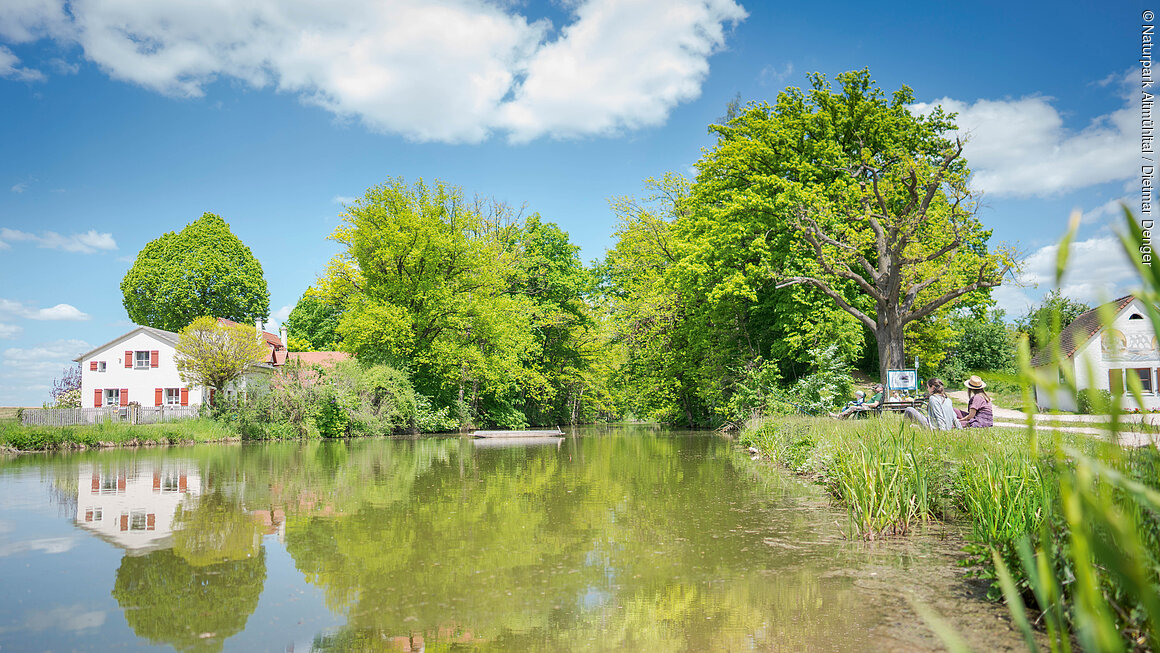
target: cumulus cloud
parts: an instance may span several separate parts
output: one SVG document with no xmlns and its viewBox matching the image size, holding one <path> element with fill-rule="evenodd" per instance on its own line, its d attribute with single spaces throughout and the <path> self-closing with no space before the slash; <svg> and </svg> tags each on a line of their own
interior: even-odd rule
<svg viewBox="0 0 1160 653">
<path fill-rule="evenodd" d="M 44 74 L 37 70 L 24 67 L 21 67 L 19 58 L 7 48 L 0 46 L 0 78 L 12 79 L 18 81 L 40 81 L 46 78 Z"/>
<path fill-rule="evenodd" d="M 372 130 L 400 134 L 418 141 L 479 142 L 498 132 L 515 141 L 612 133 L 662 123 L 676 104 L 698 97 L 711 55 L 725 45 L 726 29 L 747 17 L 735 0 L 581 0 L 564 3 L 571 15 L 560 29 L 545 19 L 533 21 L 499 4 L 482 0 L 357 0 L 321 4 L 308 0 L 255 0 L 247 3 L 131 0 L 15 0 L 0 10 L 0 36 L 18 42 L 47 37 L 78 44 L 86 57 L 112 76 L 171 96 L 200 97 L 212 81 L 226 76 L 258 88 L 272 87 L 345 118 L 356 118 Z"/>
<path fill-rule="evenodd" d="M 1060 286 L 1063 295 L 1090 305 L 1095 305 L 1126 294 L 1141 283 L 1139 277 L 1115 236 L 1106 235 L 1073 242 L 1069 253 L 1068 266 Z M 1024 287 L 1002 286 L 993 293 L 998 305 L 1010 315 L 1022 315 L 1033 303 L 1032 297 L 1043 293 L 1029 290 L 1045 291 L 1055 285 L 1055 267 L 1060 245 L 1052 244 L 1037 250 L 1024 259 L 1024 268 L 1016 281 Z"/>
<path fill-rule="evenodd" d="M 38 309 L 29 307 L 16 301 L 0 298 L 0 317 L 8 316 L 28 319 L 39 320 L 82 321 L 90 319 L 90 316 L 71 305 L 62 303 L 49 308 Z"/>
<path fill-rule="evenodd" d="M 10 242 L 33 242 L 39 247 L 78 253 L 93 253 L 100 250 L 109 251 L 117 249 L 116 242 L 110 233 L 100 233 L 94 230 L 83 233 L 76 233 L 66 236 L 51 231 L 43 232 L 39 235 L 8 228 L 0 228 L 0 249 L 10 249 Z"/>
<path fill-rule="evenodd" d="M 273 324 L 268 327 L 271 329 L 275 329 L 287 320 L 294 306 L 289 305 L 284 305 L 271 315 L 270 318 Z"/>
<path fill-rule="evenodd" d="M 357 197 L 345 196 L 341 195 L 337 195 L 332 198 L 332 202 L 338 204 L 346 205 L 351 204 L 356 201 Z"/>
<path fill-rule="evenodd" d="M 15 325 L 0 323 L 0 339 L 13 339 L 20 335 L 23 331 L 22 327 Z"/>
<path fill-rule="evenodd" d="M 1127 97 L 1121 109 L 1099 116 L 1077 132 L 1066 128 L 1062 117 L 1049 97 L 1034 96 L 1011 100 L 980 100 L 970 103 L 950 98 L 914 105 L 913 111 L 926 114 L 937 105 L 950 112 L 959 113 L 956 121 L 962 134 L 969 138 L 963 152 L 974 173 L 971 182 L 973 188 L 998 196 L 1024 197 L 1053 195 L 1097 184 L 1128 179 L 1135 175 L 1138 156 L 1138 110 Z"/>
</svg>

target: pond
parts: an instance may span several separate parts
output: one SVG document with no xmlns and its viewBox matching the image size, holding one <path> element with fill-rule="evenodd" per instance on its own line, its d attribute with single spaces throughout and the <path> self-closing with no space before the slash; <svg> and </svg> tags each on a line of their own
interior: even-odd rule
<svg viewBox="0 0 1160 653">
<path fill-rule="evenodd" d="M 820 489 L 749 459 L 733 443 L 710 434 L 615 426 L 581 430 L 560 441 L 506 446 L 460 438 L 228 445 L 20 456 L 0 465 L 0 650 L 101 650 L 157 647 L 162 650 L 611 651 L 780 651 L 939 650 L 941 645 L 909 607 L 912 596 L 946 615 L 977 650 L 1020 650 L 1002 607 L 982 602 L 955 562 L 958 542 L 943 532 L 873 546 L 846 538 L 845 514 L 832 508 Z"/>
</svg>

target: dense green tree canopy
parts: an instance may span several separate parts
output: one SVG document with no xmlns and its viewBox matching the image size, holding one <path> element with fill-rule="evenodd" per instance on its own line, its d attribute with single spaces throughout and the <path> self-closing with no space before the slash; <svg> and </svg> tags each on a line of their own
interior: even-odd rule
<svg viewBox="0 0 1160 653">
<path fill-rule="evenodd" d="M 974 218 L 975 202 L 967 187 L 968 172 L 959 144 L 947 139 L 954 118 L 937 109 L 925 116 L 912 114 L 913 93 L 905 86 L 887 99 L 865 70 L 838 75 L 840 90 L 835 92 L 822 75 L 812 75 L 809 91 L 790 88 L 780 94 L 775 105 L 753 103 L 728 123 L 712 127 L 718 138 L 717 146 L 701 160 L 690 213 L 697 220 L 691 234 L 709 240 L 730 259 L 709 258 L 693 271 L 714 274 L 711 297 L 755 296 L 771 282 L 807 285 L 821 292 L 876 337 L 882 368 L 902 366 L 906 325 L 934 317 L 968 295 L 999 284 L 1010 265 L 1004 256 L 988 250 L 989 232 Z"/>
<path fill-rule="evenodd" d="M 1018 331 L 1027 335 L 1032 351 L 1036 351 L 1057 338 L 1061 330 L 1082 314 L 1092 309 L 1089 305 L 1064 296 L 1058 288 L 1044 296 L 1040 303 L 1029 308 L 1027 312 L 1016 320 L 1015 326 Z"/>
<path fill-rule="evenodd" d="M 337 351 L 340 340 L 338 333 L 338 326 L 341 310 L 337 307 L 326 302 L 314 294 L 311 288 L 303 295 L 290 313 L 285 323 L 291 343 L 289 347 L 291 351 L 311 350 L 316 351 Z"/>
<path fill-rule="evenodd" d="M 143 248 L 121 283 L 124 305 L 130 319 L 137 324 L 174 331 L 180 330 L 202 314 L 250 323 L 257 317 L 265 318 L 269 313 L 269 294 L 261 265 L 246 246 L 231 232 L 227 223 L 217 215 L 207 213 L 178 232 L 169 232 L 150 242 Z"/>
<path fill-rule="evenodd" d="M 343 306 L 336 330 L 340 346 L 366 364 L 383 363 L 411 371 L 416 389 L 440 406 L 456 406 L 464 422 L 516 426 L 531 420 L 545 424 L 598 408 L 605 397 L 591 369 L 591 323 L 582 297 L 590 284 L 575 248 L 559 228 L 532 215 L 525 223 L 506 206 L 493 202 L 468 202 L 459 189 L 441 183 L 408 185 L 401 179 L 368 190 L 364 197 L 352 203 L 332 239 L 346 246 L 317 284 L 317 296 L 329 306 Z"/>
</svg>

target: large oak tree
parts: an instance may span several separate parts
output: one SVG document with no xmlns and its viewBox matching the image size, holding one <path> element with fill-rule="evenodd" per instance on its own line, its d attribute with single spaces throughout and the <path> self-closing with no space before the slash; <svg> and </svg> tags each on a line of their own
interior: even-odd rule
<svg viewBox="0 0 1160 653">
<path fill-rule="evenodd" d="M 772 282 L 787 293 L 787 286 L 806 285 L 826 295 L 836 306 L 862 324 L 877 340 L 880 369 L 904 367 L 904 341 L 908 328 L 985 289 L 999 285 L 1011 267 L 1009 253 L 988 248 L 989 233 L 974 216 L 978 201 L 968 188 L 969 173 L 959 140 L 950 140 L 954 118 L 937 109 L 923 116 L 912 113 L 913 92 L 904 86 L 888 100 L 864 70 L 839 74 L 836 92 L 821 74 L 812 75 L 809 91 L 790 88 L 780 94 L 775 105 L 753 103 L 721 125 L 712 126 L 719 143 L 701 159 L 691 207 L 719 232 L 738 231 L 737 239 L 747 240 L 744 260 L 722 283 L 757 285 Z"/>
</svg>

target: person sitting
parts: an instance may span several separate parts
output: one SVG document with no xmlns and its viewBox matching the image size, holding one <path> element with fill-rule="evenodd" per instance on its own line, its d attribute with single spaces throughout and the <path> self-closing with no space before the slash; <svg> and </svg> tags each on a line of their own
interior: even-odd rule
<svg viewBox="0 0 1160 653">
<path fill-rule="evenodd" d="M 992 402 L 985 391 L 986 384 L 978 375 L 972 375 L 965 384 L 968 390 L 969 398 L 967 412 L 956 409 L 956 413 L 962 426 L 970 428 L 988 428 L 993 426 L 993 407 Z"/>
<path fill-rule="evenodd" d="M 936 377 L 927 381 L 927 408 L 925 416 L 914 407 L 909 407 L 904 411 L 904 416 L 929 428 L 936 430 L 950 430 L 962 428 L 951 401 L 946 394 L 944 382 Z"/>
<path fill-rule="evenodd" d="M 847 404 L 841 413 L 830 413 L 830 417 L 839 417 L 844 413 L 851 411 L 861 406 L 865 403 L 865 393 L 861 390 L 855 391 L 855 399 L 847 403 Z"/>
<path fill-rule="evenodd" d="M 875 393 L 869 402 L 864 402 L 857 405 L 849 406 L 840 413 L 834 416 L 840 419 L 847 419 L 853 415 L 876 409 L 882 404 L 884 395 L 884 386 L 878 383 L 875 387 Z M 862 393 L 863 398 L 865 393 Z"/>
</svg>

